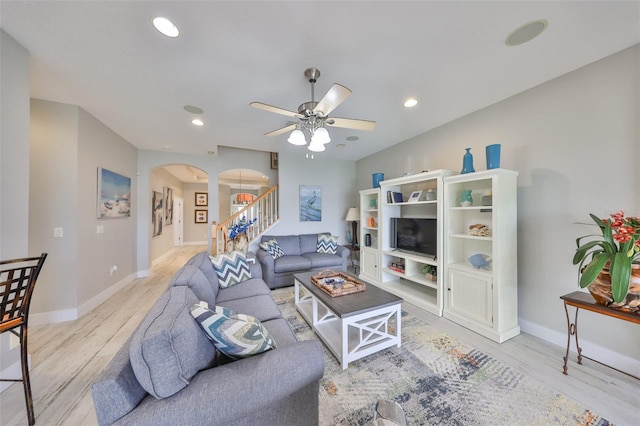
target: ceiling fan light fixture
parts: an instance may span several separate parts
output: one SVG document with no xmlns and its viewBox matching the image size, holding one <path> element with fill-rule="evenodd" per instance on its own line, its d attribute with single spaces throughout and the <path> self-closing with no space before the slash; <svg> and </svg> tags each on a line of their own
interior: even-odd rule
<svg viewBox="0 0 640 426">
<path fill-rule="evenodd" d="M 162 17 L 155 17 L 152 22 L 157 31 L 166 36 L 173 38 L 178 37 L 179 33 L 178 29 L 169 19 Z"/>
<path fill-rule="evenodd" d="M 330 142 L 331 142 L 331 140 L 328 132 L 326 128 L 320 127 L 314 131 L 314 132 L 311 140 L 313 144 L 315 140 L 318 143 L 326 144 Z"/>
<path fill-rule="evenodd" d="M 306 145 L 306 142 L 304 134 L 301 130 L 297 129 L 293 131 L 292 132 L 288 138 L 288 142 L 294 145 L 299 145 L 297 146 Z"/>
<path fill-rule="evenodd" d="M 321 152 L 326 150 L 324 143 L 312 139 L 312 140 L 308 147 L 308 150 L 314 152 Z"/>
</svg>

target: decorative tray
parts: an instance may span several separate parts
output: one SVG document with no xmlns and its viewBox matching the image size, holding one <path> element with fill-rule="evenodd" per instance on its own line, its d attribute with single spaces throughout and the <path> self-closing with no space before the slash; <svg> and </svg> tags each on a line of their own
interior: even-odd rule
<svg viewBox="0 0 640 426">
<path fill-rule="evenodd" d="M 326 270 L 311 277 L 311 282 L 330 296 L 334 297 L 346 295 L 364 291 L 366 287 L 365 284 L 350 276 L 341 272 L 337 272 L 329 270 Z"/>
</svg>

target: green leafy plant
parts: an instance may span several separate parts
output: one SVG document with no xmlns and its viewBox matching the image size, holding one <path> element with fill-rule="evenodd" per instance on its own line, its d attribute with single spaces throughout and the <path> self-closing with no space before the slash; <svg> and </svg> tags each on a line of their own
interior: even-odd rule
<svg viewBox="0 0 640 426">
<path fill-rule="evenodd" d="M 574 265 L 579 265 L 579 284 L 582 289 L 589 286 L 603 270 L 608 270 L 611 277 L 612 296 L 616 303 L 622 302 L 628 294 L 632 265 L 640 256 L 640 219 L 636 217 L 625 217 L 623 210 L 611 215 L 611 219 L 601 219 L 591 213 L 590 216 L 600 228 L 601 235 L 595 234 L 586 235 L 576 239 L 577 248 L 573 260 Z M 582 267 L 586 262 L 586 267 Z"/>
<path fill-rule="evenodd" d="M 425 265 L 422 270 L 423 273 L 435 276 L 437 276 L 437 267 L 434 265 Z"/>
</svg>

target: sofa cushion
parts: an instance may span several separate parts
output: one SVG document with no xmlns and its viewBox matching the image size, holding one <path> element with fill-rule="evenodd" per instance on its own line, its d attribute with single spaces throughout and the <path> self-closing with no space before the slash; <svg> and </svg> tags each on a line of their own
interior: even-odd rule
<svg viewBox="0 0 640 426">
<path fill-rule="evenodd" d="M 213 290 L 216 295 L 219 287 L 218 283 L 218 279 L 210 259 L 208 251 L 202 251 L 194 256 L 185 263 L 188 265 L 192 265 L 198 267 L 203 273 L 210 282 Z"/>
<path fill-rule="evenodd" d="M 277 240 L 273 239 L 268 241 L 260 243 L 259 247 L 266 251 L 275 259 L 277 259 L 281 257 L 285 254 L 281 247 L 278 244 Z"/>
<path fill-rule="evenodd" d="M 334 267 L 342 267 L 342 258 L 338 255 L 318 253 L 309 253 L 304 255 L 305 258 L 309 259 L 312 269 Z"/>
<path fill-rule="evenodd" d="M 222 288 L 226 288 L 247 280 L 251 278 L 249 267 L 245 257 L 242 253 L 235 251 L 233 252 L 220 254 L 216 256 L 210 256 L 214 269 L 218 278 L 219 286 Z"/>
<path fill-rule="evenodd" d="M 214 304 L 216 303 L 216 291 L 218 288 L 217 277 L 215 283 L 215 288 L 200 269 L 196 266 L 187 264 L 176 272 L 170 281 L 169 286 L 186 286 L 190 288 L 198 299 L 206 301 L 207 303 Z M 207 259 L 207 263 L 211 264 L 211 261 Z"/>
<path fill-rule="evenodd" d="M 275 273 L 290 272 L 305 270 L 309 269 L 311 266 L 311 261 L 306 257 L 298 255 L 287 255 L 279 259 L 275 260 L 274 269 Z"/>
<path fill-rule="evenodd" d="M 227 288 L 221 289 L 220 290 L 216 299 L 216 304 L 220 304 L 222 302 L 230 300 L 243 299 L 254 296 L 261 295 L 271 295 L 271 290 L 261 278 L 251 278 L 251 279 Z M 211 307 L 212 304 L 208 300 L 202 299 L 208 302 Z"/>
<path fill-rule="evenodd" d="M 276 348 L 276 343 L 261 322 L 252 316 L 236 313 L 225 307 L 216 306 L 212 312 L 206 302 L 202 301 L 191 308 L 191 314 L 220 351 L 231 358 L 242 358 L 258 354 Z"/>
<path fill-rule="evenodd" d="M 336 254 L 337 248 L 337 243 L 338 237 L 327 234 L 317 234 L 317 243 L 316 252 L 326 254 Z"/>
<path fill-rule="evenodd" d="M 172 286 L 162 294 L 133 334 L 129 351 L 131 366 L 140 385 L 150 394 L 159 399 L 169 397 L 187 386 L 192 378 L 198 371 L 211 367 L 215 359 L 215 350 L 211 343 L 202 332 L 190 314 L 190 307 L 199 300 L 187 286 Z"/>
<path fill-rule="evenodd" d="M 299 236 L 300 244 L 300 254 L 310 253 L 312 252 L 316 252 L 317 248 L 318 236 L 320 234 L 302 234 Z M 331 235 L 328 233 L 321 233 L 324 235 Z"/>
<path fill-rule="evenodd" d="M 262 241 L 267 241 L 271 239 L 275 239 L 276 240 L 286 256 L 293 255 L 300 255 L 301 251 L 300 246 L 300 240 L 298 235 L 289 235 L 285 236 L 278 236 L 276 237 L 272 236 L 267 239 L 263 238 Z"/>
<path fill-rule="evenodd" d="M 266 321 L 278 318 L 282 318 L 282 314 L 270 295 L 259 295 L 250 297 L 242 299 L 228 300 L 223 302 L 218 300 L 218 305 L 229 308 L 230 310 L 243 313 L 254 317 L 261 321 Z"/>
</svg>

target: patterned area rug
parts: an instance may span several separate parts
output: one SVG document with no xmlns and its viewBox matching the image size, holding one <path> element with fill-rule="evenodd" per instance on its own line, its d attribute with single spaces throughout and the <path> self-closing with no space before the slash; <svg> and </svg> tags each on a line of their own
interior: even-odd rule
<svg viewBox="0 0 640 426">
<path fill-rule="evenodd" d="M 417 317 L 402 311 L 402 348 L 392 347 L 349 364 L 349 369 L 342 370 L 336 358 L 325 348 L 325 373 L 321 382 L 320 399 L 320 425 L 372 425 L 375 402 L 380 399 L 394 400 L 404 408 L 409 425 L 610 425 L 611 423 L 517 370 L 508 366 L 477 350 L 466 346 L 452 337 L 431 327 Z M 275 290 L 272 294 L 299 341 L 317 338 L 305 321 L 295 309 L 293 287 Z"/>
</svg>

